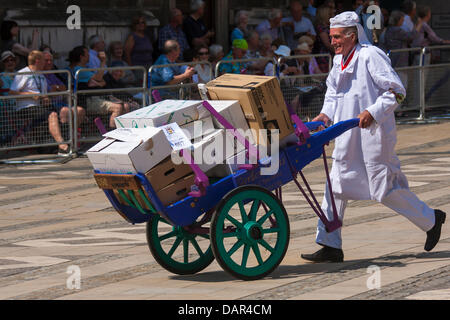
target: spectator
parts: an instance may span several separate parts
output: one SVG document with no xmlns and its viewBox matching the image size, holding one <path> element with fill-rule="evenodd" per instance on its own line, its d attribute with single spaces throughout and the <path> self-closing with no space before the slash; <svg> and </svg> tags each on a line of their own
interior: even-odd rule
<svg viewBox="0 0 450 320">
<path fill-rule="evenodd" d="M 306 12 L 309 16 L 310 20 L 312 19 L 314 20 L 316 15 L 317 9 L 315 6 L 316 1 L 314 0 L 309 0 L 308 3 L 308 7 L 306 8 Z"/>
<path fill-rule="evenodd" d="M 336 14 L 336 9 L 335 0 L 325 0 L 322 6 L 328 7 L 330 10 L 331 17 L 334 17 Z"/>
<path fill-rule="evenodd" d="M 416 2 L 414 1 L 408 0 L 404 0 L 402 5 L 402 9 L 405 14 L 402 26 L 400 27 L 406 32 L 412 32 L 414 28 L 414 21 L 416 14 Z"/>
<path fill-rule="evenodd" d="M 0 95 L 8 95 L 8 92 L 14 79 L 14 75 L 4 75 L 4 73 L 12 73 L 16 72 L 17 59 L 13 52 L 9 51 L 3 51 L 0 58 L 4 71 L 0 76 Z M 5 102 L 5 100 L 2 101 Z"/>
<path fill-rule="evenodd" d="M 218 44 L 214 44 L 209 47 L 210 59 L 210 61 L 212 65 L 213 70 L 215 71 L 216 65 L 220 60 L 222 60 L 225 55 L 222 46 Z"/>
<path fill-rule="evenodd" d="M 33 50 L 38 50 L 38 41 L 39 33 L 37 29 L 33 29 L 32 40 L 30 47 L 28 48 L 19 44 L 17 40 L 19 32 L 19 28 L 18 24 L 14 21 L 8 20 L 4 20 L 1 25 L 0 30 L 1 37 L 2 43 L 2 51 L 12 51 L 19 59 L 17 67 L 19 68 L 23 68 L 27 65 L 27 61 L 29 53 Z"/>
<path fill-rule="evenodd" d="M 49 131 L 58 143 L 64 141 L 63 134 L 68 133 L 69 115 L 70 111 L 62 96 L 53 96 L 51 99 L 51 110 L 49 117 Z M 49 92 L 62 92 L 67 90 L 66 85 L 53 73 L 44 74 L 47 81 L 47 87 Z M 54 70 L 53 55 L 46 50 L 43 55 L 45 61 L 44 70 L 48 71 L 50 70 Z M 78 106 L 76 107 L 77 117 L 77 129 L 85 118 L 86 113 L 84 108 Z M 59 153 L 69 153 L 69 146 L 66 144 L 59 144 Z M 63 126 L 65 130 L 61 130 Z M 68 140 L 68 136 L 66 136 L 66 140 Z M 58 124 L 61 122 L 61 126 Z M 77 132 L 80 132 L 79 128 Z"/>
<path fill-rule="evenodd" d="M 99 56 L 101 53 L 104 54 L 105 48 L 105 43 L 101 36 L 96 35 L 92 35 L 89 39 L 88 43 L 89 45 L 89 61 L 87 65 L 87 68 L 100 68 L 101 62 Z"/>
<path fill-rule="evenodd" d="M 109 66 L 119 66 L 128 67 L 128 64 L 123 60 L 123 56 L 124 52 L 122 42 L 118 41 L 114 41 L 110 43 L 109 50 Z M 125 86 L 133 86 L 137 85 L 135 76 L 132 70 L 125 70 L 122 79 Z"/>
<path fill-rule="evenodd" d="M 36 50 L 30 52 L 28 59 L 28 66 L 18 71 L 21 73 L 33 73 L 24 75 L 17 74 L 12 82 L 10 90 L 10 95 L 23 95 L 25 96 L 33 94 L 46 94 L 48 90 L 47 82 L 45 76 L 35 72 L 43 71 L 45 66 L 45 61 L 43 52 Z M 17 99 L 16 106 L 16 118 L 24 122 L 24 126 L 31 129 L 36 125 L 48 118 L 48 125 L 49 131 L 53 138 L 59 143 L 64 141 L 60 133 L 54 131 L 54 124 L 55 118 L 49 116 L 50 100 L 47 96 L 35 96 L 31 98 Z M 60 152 L 68 153 L 69 146 L 65 144 L 60 144 L 59 147 Z"/>
<path fill-rule="evenodd" d="M 426 6 L 418 7 L 417 13 L 418 19 L 422 24 L 418 31 L 418 37 L 415 38 L 412 45 L 414 47 L 424 47 L 432 45 L 450 44 L 450 40 L 446 40 L 439 37 L 431 28 L 428 23 L 431 19 L 431 11 L 430 7 Z"/>
<path fill-rule="evenodd" d="M 91 114 L 110 114 L 109 121 L 109 128 L 115 128 L 115 123 L 114 118 L 124 113 L 123 106 L 122 104 L 113 102 L 98 96 L 90 96 L 86 97 L 86 105 L 85 109 Z M 82 71 L 78 73 L 78 89 L 81 90 L 95 89 L 104 88 L 106 84 L 103 77 L 104 73 L 100 71 L 95 72 L 91 71 Z M 88 63 L 90 58 L 88 49 L 84 46 L 77 46 L 69 54 L 69 60 L 70 64 L 68 69 L 70 70 L 74 79 L 78 70 L 85 68 Z M 106 55 L 100 52 L 99 57 L 101 63 L 100 68 L 104 68 L 106 65 Z M 81 105 L 83 105 L 81 102 L 77 102 Z"/>
<path fill-rule="evenodd" d="M 178 61 L 183 61 L 183 53 L 190 48 L 186 35 L 182 29 L 183 19 L 183 15 L 180 9 L 175 8 L 170 10 L 170 17 L 169 24 L 161 28 L 158 35 L 158 43 L 159 49 L 162 53 L 164 47 L 164 43 L 168 40 L 172 39 L 177 40 L 180 46 L 180 56 L 178 57 Z"/>
<path fill-rule="evenodd" d="M 197 78 L 194 82 L 199 83 L 206 83 L 212 80 L 212 70 L 209 64 L 198 64 L 193 68 L 195 69 Z M 209 50 L 207 46 L 202 46 L 196 50 L 194 61 L 204 62 L 208 62 L 209 58 Z"/>
<path fill-rule="evenodd" d="M 361 6 L 356 11 L 359 17 L 361 23 L 364 29 L 366 36 L 370 43 L 374 45 L 378 45 L 379 39 L 379 33 L 380 29 L 374 28 L 369 28 L 368 20 L 376 13 L 372 13 L 367 11 L 370 6 L 375 5 L 379 7 L 379 1 L 377 0 L 373 1 L 365 0 Z M 384 24 L 384 19 L 383 15 L 380 15 L 381 25 L 382 27 Z"/>
<path fill-rule="evenodd" d="M 231 41 L 232 43 L 234 39 L 245 39 L 248 32 L 247 26 L 248 24 L 248 12 L 243 10 L 239 10 L 241 11 L 238 11 L 235 17 L 235 26 L 236 26 L 233 30 L 231 34 Z"/>
<path fill-rule="evenodd" d="M 261 56 L 271 58 L 273 57 L 272 40 L 272 38 L 270 34 L 268 33 L 266 33 L 260 36 L 261 41 L 260 39 L 261 45 L 260 43 L 260 48 L 259 53 L 260 51 Z"/>
<path fill-rule="evenodd" d="M 145 33 L 146 25 L 146 21 L 144 16 L 138 15 L 132 19 L 132 23 L 131 27 L 132 31 L 130 35 L 126 39 L 124 48 L 125 54 L 125 60 L 129 66 L 143 66 L 147 71 L 153 63 L 152 56 L 153 48 L 152 43 Z M 136 76 L 140 81 L 142 77 L 140 73 L 137 73 Z"/>
<path fill-rule="evenodd" d="M 259 34 L 255 31 L 251 31 L 253 32 L 250 32 L 247 39 L 248 47 L 246 55 L 243 57 L 246 59 L 258 59 L 262 58 L 262 56 L 259 51 Z M 264 72 L 264 67 L 267 62 L 267 60 L 259 60 L 261 61 L 256 61 L 248 63 L 247 64 L 247 69 L 250 71 L 254 74 L 263 74 Z"/>
<path fill-rule="evenodd" d="M 316 32 L 312 23 L 311 20 L 303 16 L 303 8 L 299 1 L 291 1 L 290 8 L 291 16 L 282 19 L 282 23 L 288 26 L 289 32 L 286 32 L 286 40 L 291 50 L 297 46 L 298 42 L 298 38 L 304 35 L 309 35 L 315 40 Z"/>
<path fill-rule="evenodd" d="M 289 57 L 291 53 L 291 51 L 289 47 L 284 45 L 280 45 L 277 50 L 274 51 L 274 56 L 272 61 L 271 61 L 265 66 L 264 73 L 267 76 L 277 76 L 282 77 L 288 75 L 292 75 L 296 74 L 297 71 L 295 67 L 291 67 L 286 64 L 286 59 L 280 60 L 285 62 L 281 63 L 278 70 L 276 69 L 274 74 L 274 66 L 278 65 L 277 64 L 278 60 L 281 57 Z"/>
<path fill-rule="evenodd" d="M 319 67 L 315 58 L 313 57 L 308 57 L 306 58 L 300 57 L 294 60 L 294 64 L 288 63 L 288 65 L 293 65 L 299 70 L 295 74 L 299 75 L 300 74 L 307 75 L 318 74 L 323 73 Z M 312 51 L 312 46 L 306 42 L 300 42 L 296 48 L 295 47 L 294 53 L 296 56 L 305 55 L 310 55 Z"/>
<path fill-rule="evenodd" d="M 204 14 L 204 9 L 205 5 L 203 0 L 190 0 L 190 15 L 185 18 L 183 22 L 183 29 L 186 35 L 189 44 L 193 49 L 201 45 L 209 46 L 211 39 L 214 35 L 214 31 L 208 31 L 206 26 L 202 18 Z"/>
<path fill-rule="evenodd" d="M 267 33 L 271 35 L 272 41 L 278 38 L 285 39 L 284 31 L 281 25 L 282 17 L 282 10 L 274 8 L 270 10 L 268 18 L 262 22 L 254 29 L 258 32 L 261 37 Z"/>
<path fill-rule="evenodd" d="M 124 80 L 125 75 L 125 71 L 121 69 L 112 69 L 107 72 L 104 76 L 105 85 L 104 88 L 107 89 L 121 89 L 125 88 L 127 84 Z M 126 92 L 122 92 L 118 93 L 113 93 L 108 96 L 108 100 L 115 103 L 123 105 L 123 112 L 126 113 L 130 112 L 132 107 L 136 109 L 139 107 L 133 99 L 133 95 Z M 121 67 L 120 61 L 114 61 L 111 65 L 111 67 Z M 125 99 L 128 102 L 124 102 Z"/>
<path fill-rule="evenodd" d="M 195 71 L 191 66 L 174 66 L 172 67 L 167 67 L 153 68 L 151 75 L 151 86 L 158 86 L 178 84 L 191 79 Z M 176 40 L 167 40 L 164 45 L 164 53 L 156 61 L 154 65 L 163 65 L 174 64 L 179 56 L 180 52 L 180 46 Z M 174 91 L 166 89 L 158 89 L 159 92 L 162 98 L 174 98 Z"/>
<path fill-rule="evenodd" d="M 402 27 L 404 24 L 404 20 L 406 15 L 401 11 L 393 11 L 389 19 L 389 25 L 386 31 L 385 36 L 384 48 L 388 51 L 393 50 L 407 48 L 408 46 L 413 40 L 417 36 L 417 32 L 422 26 L 423 22 L 421 20 L 414 29 L 410 32 L 406 32 Z M 397 53 L 391 53 L 390 56 L 391 61 L 394 68 L 408 66 L 409 62 L 409 52 L 399 52 Z M 402 81 L 404 84 L 406 82 Z"/>
<path fill-rule="evenodd" d="M 352 0 L 352 7 L 353 11 L 357 12 L 355 11 L 363 4 L 363 0 Z"/>
<path fill-rule="evenodd" d="M 331 45 L 330 36 L 330 19 L 332 16 L 332 9 L 327 6 L 322 6 L 318 8 L 316 18 L 316 29 L 319 36 L 315 42 L 315 46 L 313 50 L 314 54 L 329 54 L 334 55 L 334 50 Z M 324 73 L 328 73 L 329 69 L 329 59 L 326 57 L 317 57 L 316 59 L 320 69 Z"/>
<path fill-rule="evenodd" d="M 232 50 L 221 60 L 222 62 L 219 67 L 219 74 L 229 73 L 233 73 L 237 74 L 241 73 L 245 73 L 246 69 L 245 63 L 241 62 L 233 62 L 227 63 L 226 61 L 236 60 L 239 59 L 243 59 L 245 55 L 248 48 L 247 40 L 243 39 L 234 39 L 232 46 Z"/>
</svg>

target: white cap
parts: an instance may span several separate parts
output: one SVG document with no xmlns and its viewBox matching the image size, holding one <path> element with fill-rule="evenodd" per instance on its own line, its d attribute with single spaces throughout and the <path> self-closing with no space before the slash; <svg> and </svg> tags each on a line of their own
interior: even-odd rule
<svg viewBox="0 0 450 320">
<path fill-rule="evenodd" d="M 335 28 L 357 27 L 358 33 L 358 40 L 361 45 L 365 44 L 366 45 L 371 45 L 365 33 L 363 26 L 360 24 L 358 15 L 353 11 L 346 11 L 330 19 L 330 29 Z"/>
<path fill-rule="evenodd" d="M 280 45 L 278 49 L 275 51 L 274 52 L 275 54 L 286 57 L 290 56 L 291 51 L 290 48 L 284 45 Z"/>
</svg>

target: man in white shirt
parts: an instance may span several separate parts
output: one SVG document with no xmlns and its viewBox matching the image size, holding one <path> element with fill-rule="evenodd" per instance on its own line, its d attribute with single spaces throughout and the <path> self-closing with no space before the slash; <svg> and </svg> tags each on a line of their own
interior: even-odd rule
<svg viewBox="0 0 450 320">
<path fill-rule="evenodd" d="M 28 62 L 29 66 L 17 71 L 20 73 L 31 72 L 32 74 L 20 75 L 16 75 L 11 85 L 10 91 L 9 95 L 26 95 L 44 93 L 48 93 L 47 82 L 45 76 L 41 74 L 34 74 L 35 72 L 44 70 L 45 60 L 42 52 L 35 50 L 30 53 L 28 57 Z M 49 102 L 48 98 L 36 96 L 31 98 L 17 99 L 16 111 L 40 105 L 39 99 L 42 103 Z"/>
<path fill-rule="evenodd" d="M 61 134 L 58 117 L 51 117 L 50 115 L 54 108 L 51 104 L 49 97 L 40 95 L 42 96 L 34 96 L 30 98 L 17 99 L 16 108 L 16 114 L 17 122 L 23 122 L 21 130 L 26 131 L 41 123 L 46 120 L 48 120 L 49 131 L 52 136 L 57 142 L 62 143 L 59 145 L 69 147 L 63 144 L 64 139 Z M 49 91 L 47 81 L 44 75 L 36 72 L 43 71 L 46 63 L 44 54 L 40 51 L 34 50 L 28 56 L 28 62 L 29 66 L 17 71 L 20 73 L 32 73 L 21 75 L 19 74 L 15 76 L 10 89 L 9 95 L 24 95 L 45 94 Z M 33 137 L 35 138 L 42 139 L 42 137 Z"/>
<path fill-rule="evenodd" d="M 291 16 L 282 19 L 282 24 L 291 28 L 286 28 L 291 31 L 287 37 L 287 41 L 289 46 L 292 50 L 295 49 L 298 44 L 298 38 L 303 35 L 307 34 L 309 36 L 314 40 L 316 36 L 316 32 L 312 23 L 308 18 L 303 16 L 303 8 L 299 1 L 292 1 L 290 4 L 290 8 Z"/>
</svg>

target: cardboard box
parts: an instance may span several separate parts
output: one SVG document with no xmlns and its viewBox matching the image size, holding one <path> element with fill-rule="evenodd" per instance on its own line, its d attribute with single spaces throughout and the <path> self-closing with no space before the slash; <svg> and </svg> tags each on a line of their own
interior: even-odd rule
<svg viewBox="0 0 450 320">
<path fill-rule="evenodd" d="M 162 162 L 146 173 L 145 176 L 152 186 L 156 193 L 172 183 L 185 176 L 193 173 L 189 165 L 183 163 L 179 165 L 174 164 L 170 156 Z"/>
<path fill-rule="evenodd" d="M 145 173 L 171 154 L 172 149 L 162 130 L 158 128 L 149 127 L 144 129 L 126 128 L 128 129 L 117 129 L 109 132 L 104 135 L 105 138 L 87 151 L 87 155 L 94 168 L 105 173 L 128 173 L 133 174 L 138 173 Z"/>
<path fill-rule="evenodd" d="M 174 122 L 181 125 L 209 116 L 209 112 L 201 105 L 201 101 L 183 100 L 164 100 L 159 102 L 120 116 L 115 118 L 116 128 L 136 128 L 157 127 Z"/>
<path fill-rule="evenodd" d="M 248 164 L 249 162 L 246 158 L 245 154 L 245 150 L 242 151 L 226 159 L 225 162 L 216 166 L 211 169 L 206 173 L 208 177 L 222 178 L 234 173 L 238 171 L 239 170 L 239 166 L 243 164 Z"/>
<path fill-rule="evenodd" d="M 176 202 L 188 196 L 188 193 L 191 192 L 191 188 L 195 185 L 195 175 L 193 174 L 184 177 L 172 183 L 160 190 L 157 194 L 161 201 L 163 205 L 167 206 Z"/>
<path fill-rule="evenodd" d="M 196 142 L 200 141 L 201 139 L 215 131 L 214 125 L 212 117 L 207 117 L 205 118 L 197 120 L 181 126 L 179 127 L 183 130 L 187 137 Z"/>
<path fill-rule="evenodd" d="M 194 161 L 204 173 L 217 165 L 221 164 L 228 158 L 233 156 L 238 151 L 231 136 L 223 129 L 216 129 L 214 132 L 208 135 L 198 142 L 193 143 L 192 154 Z"/>
<path fill-rule="evenodd" d="M 258 129 L 280 129 L 279 138 L 282 139 L 294 132 L 294 130 L 281 90 L 279 83 L 276 77 L 259 76 L 238 74 L 225 74 L 207 83 L 208 94 L 212 100 L 239 100 L 242 110 L 250 128 L 256 130 L 254 138 L 258 143 L 265 144 L 263 141 L 259 141 Z M 268 142 L 270 145 L 270 136 Z"/>
</svg>

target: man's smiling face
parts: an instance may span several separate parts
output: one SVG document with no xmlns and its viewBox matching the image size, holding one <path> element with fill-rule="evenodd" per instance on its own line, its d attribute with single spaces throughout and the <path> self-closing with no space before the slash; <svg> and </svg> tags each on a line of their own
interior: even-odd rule
<svg viewBox="0 0 450 320">
<path fill-rule="evenodd" d="M 354 33 L 349 36 L 345 34 L 346 28 L 332 28 L 330 30 L 331 44 L 335 50 L 335 54 L 341 54 L 345 57 L 350 51 L 352 49 L 356 42 L 356 37 Z"/>
</svg>

